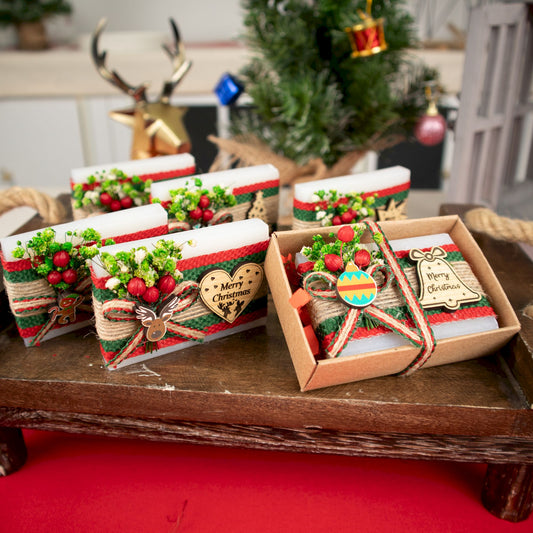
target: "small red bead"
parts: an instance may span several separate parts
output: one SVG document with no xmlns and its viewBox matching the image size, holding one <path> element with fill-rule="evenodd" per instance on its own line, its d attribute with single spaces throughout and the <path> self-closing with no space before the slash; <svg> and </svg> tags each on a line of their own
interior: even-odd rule
<svg viewBox="0 0 533 533">
<path fill-rule="evenodd" d="M 332 272 L 335 272 L 339 270 L 343 267 L 343 262 L 340 256 L 335 254 L 326 254 L 324 259 L 325 265 L 328 270 Z"/>
<path fill-rule="evenodd" d="M 153 286 L 148 288 L 147 288 L 142 297 L 148 303 L 152 303 L 156 302 L 159 298 L 160 293 L 157 287 Z"/>
<path fill-rule="evenodd" d="M 199 207 L 198 207 L 193 210 L 189 211 L 189 217 L 194 220 L 197 220 L 201 218 L 203 213 L 201 208 Z"/>
<path fill-rule="evenodd" d="M 102 205 L 110 205 L 113 199 L 112 198 L 110 194 L 106 192 L 104 192 L 100 194 L 100 201 Z"/>
<path fill-rule="evenodd" d="M 347 224 L 351 222 L 353 218 L 349 211 L 345 211 L 341 216 L 341 222 Z"/>
<path fill-rule="evenodd" d="M 111 211 L 117 211 L 122 209 L 122 207 L 120 201 L 116 200 L 114 200 L 110 203 L 110 207 Z"/>
<path fill-rule="evenodd" d="M 212 210 L 208 209 L 207 209 L 203 211 L 202 218 L 203 221 L 206 222 L 210 221 L 213 218 L 214 214 Z"/>
<path fill-rule="evenodd" d="M 131 197 L 127 196 L 120 200 L 120 205 L 121 203 L 122 208 L 127 209 L 132 207 L 133 203 L 133 201 Z"/>
<path fill-rule="evenodd" d="M 62 276 L 60 272 L 53 270 L 47 275 L 47 280 L 51 285 L 55 285 L 61 282 L 62 280 Z"/>
<path fill-rule="evenodd" d="M 352 241 L 355 235 L 355 233 L 352 227 L 350 226 L 344 226 L 338 230 L 337 236 L 342 242 L 346 243 Z"/>
<path fill-rule="evenodd" d="M 147 290 L 145 282 L 140 278 L 132 278 L 127 285 L 127 289 L 130 294 L 134 296 L 142 296 Z"/>
<path fill-rule="evenodd" d="M 371 260 L 371 256 L 369 252 L 364 249 L 362 249 L 355 252 L 354 257 L 354 262 L 360 269 L 364 269 L 365 268 L 369 265 Z"/>
<path fill-rule="evenodd" d="M 174 290 L 176 286 L 176 282 L 174 278 L 170 275 L 166 275 L 161 278 L 160 279 L 158 283 L 158 287 L 161 292 L 165 294 L 169 294 Z"/>
<path fill-rule="evenodd" d="M 342 223 L 341 217 L 337 215 L 335 215 L 332 220 L 332 224 L 335 225 L 341 225 Z"/>
<path fill-rule="evenodd" d="M 200 208 L 204 209 L 210 206 L 211 202 L 208 196 L 206 195 L 202 195 L 199 200 L 198 205 Z"/>
<path fill-rule="evenodd" d="M 70 260 L 70 256 L 68 252 L 63 250 L 62 250 L 55 253 L 52 260 L 55 266 L 60 268 L 65 267 L 69 264 Z"/>
<path fill-rule="evenodd" d="M 64 282 L 68 284 L 72 284 L 76 282 L 78 277 L 77 272 L 73 269 L 66 269 L 62 274 L 62 278 Z"/>
</svg>

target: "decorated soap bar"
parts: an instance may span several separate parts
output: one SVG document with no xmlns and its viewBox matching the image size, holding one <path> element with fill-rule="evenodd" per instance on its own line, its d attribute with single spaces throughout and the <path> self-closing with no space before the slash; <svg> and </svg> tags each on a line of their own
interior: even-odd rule
<svg viewBox="0 0 533 533">
<path fill-rule="evenodd" d="M 87 325 L 92 315 L 89 269 L 85 263 L 99 252 L 99 247 L 108 242 L 118 243 L 165 234 L 167 230 L 167 214 L 161 206 L 147 205 L 122 212 L 112 213 L 8 237 L 1 240 L 1 257 L 4 274 L 4 284 L 19 332 L 26 345 L 34 346 L 45 340 Z"/>
<path fill-rule="evenodd" d="M 75 219 L 84 218 L 90 215 L 122 210 L 150 203 L 150 185 L 154 182 L 190 175 L 195 172 L 195 159 L 189 154 L 179 154 L 145 159 L 127 161 L 104 165 L 99 165 L 74 169 L 71 172 L 71 190 L 73 213 Z"/>
<path fill-rule="evenodd" d="M 400 166 L 396 166 L 371 172 L 350 175 L 346 176 L 295 184 L 294 189 L 293 212 L 293 229 L 299 229 L 355 223 L 367 218 L 375 220 L 396 220 L 406 218 L 406 211 L 407 199 L 410 186 L 410 170 Z"/>
<path fill-rule="evenodd" d="M 323 356 L 331 358 L 366 353 L 411 344 L 419 347 L 423 358 L 429 358 L 436 342 L 441 339 L 499 329 L 496 315 L 483 289 L 459 249 L 447 233 L 387 241 L 375 223 L 369 223 L 374 233 L 374 242 L 365 244 L 359 242 L 365 226 L 359 225 L 346 237 L 342 227 L 333 241 L 320 235 L 315 236 L 311 245 L 303 248 L 297 259 L 302 284 L 312 297 L 308 309 L 315 332 L 321 344 Z"/>
<path fill-rule="evenodd" d="M 267 309 L 267 287 L 263 275 L 263 265 L 269 240 L 268 225 L 261 220 L 253 219 L 197 229 L 145 240 L 107 247 L 92 260 L 93 300 L 98 338 L 106 365 L 110 370 L 265 324 Z"/>
<path fill-rule="evenodd" d="M 269 224 L 275 224 L 278 213 L 279 172 L 273 165 L 260 165 L 211 173 L 151 184 L 152 201 L 161 203 L 169 212 L 169 228 L 171 232 L 181 231 L 251 218 L 258 218 Z"/>
</svg>

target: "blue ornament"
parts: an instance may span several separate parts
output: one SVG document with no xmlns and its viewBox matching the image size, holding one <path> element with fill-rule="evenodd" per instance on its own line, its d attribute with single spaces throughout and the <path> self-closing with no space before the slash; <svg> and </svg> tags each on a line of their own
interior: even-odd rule
<svg viewBox="0 0 533 533">
<path fill-rule="evenodd" d="M 214 90 L 219 100 L 222 105 L 229 105 L 235 102 L 244 91 L 244 86 L 235 77 L 228 73 L 222 74 L 222 76 Z"/>
</svg>

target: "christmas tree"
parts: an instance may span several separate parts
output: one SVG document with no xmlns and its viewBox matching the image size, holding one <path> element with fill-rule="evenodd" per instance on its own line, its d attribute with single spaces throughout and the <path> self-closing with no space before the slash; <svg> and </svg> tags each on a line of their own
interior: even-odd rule
<svg viewBox="0 0 533 533">
<path fill-rule="evenodd" d="M 406 50 L 415 46 L 415 35 L 413 19 L 399 0 L 377 0 L 373 2 L 345 0 L 243 0 L 246 43 L 255 55 L 239 74 L 253 103 L 253 112 L 240 113 L 233 125 L 233 135 L 252 134 L 269 146 L 271 150 L 302 165 L 314 158 L 320 158 L 329 166 L 353 150 L 372 149 L 391 135 L 408 135 L 427 105 L 424 95 L 424 82 L 436 79 L 437 73 L 407 57 Z M 387 49 L 366 57 L 351 57 L 352 49 L 345 29 L 367 18 L 369 10 L 374 19 L 383 18 Z"/>
</svg>

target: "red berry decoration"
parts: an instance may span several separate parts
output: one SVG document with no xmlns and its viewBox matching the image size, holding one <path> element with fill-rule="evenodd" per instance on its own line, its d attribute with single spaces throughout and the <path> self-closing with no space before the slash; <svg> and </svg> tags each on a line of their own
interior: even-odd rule
<svg viewBox="0 0 533 533">
<path fill-rule="evenodd" d="M 343 262 L 340 256 L 335 254 L 326 254 L 324 260 L 325 265 L 328 270 L 332 272 L 335 272 L 343 268 Z"/>
<path fill-rule="evenodd" d="M 64 282 L 68 284 L 72 284 L 76 282 L 78 277 L 76 270 L 72 269 L 66 269 L 62 274 L 62 278 Z"/>
<path fill-rule="evenodd" d="M 142 296 L 147 290 L 145 282 L 140 278 L 135 277 L 130 280 L 127 285 L 127 289 L 130 294 L 135 297 Z"/>
<path fill-rule="evenodd" d="M 363 269 L 367 267 L 370 263 L 371 259 L 371 255 L 370 254 L 367 250 L 363 249 L 362 249 L 355 252 L 354 257 L 354 262 L 357 266 L 358 268 Z"/>
<path fill-rule="evenodd" d="M 104 192 L 100 194 L 100 201 L 102 205 L 110 205 L 113 199 L 112 198 L 110 194 L 106 192 Z"/>
<path fill-rule="evenodd" d="M 159 298 L 160 293 L 157 287 L 153 286 L 148 288 L 147 288 L 142 297 L 148 303 L 152 303 L 156 302 Z"/>
<path fill-rule="evenodd" d="M 111 211 L 117 211 L 123 209 L 119 200 L 114 200 L 110 203 L 110 207 Z"/>
<path fill-rule="evenodd" d="M 339 215 L 335 215 L 332 219 L 332 224 L 335 225 L 340 225 L 342 224 L 342 220 L 340 216 Z"/>
<path fill-rule="evenodd" d="M 353 218 L 349 211 L 345 211 L 341 216 L 341 219 L 342 223 L 347 224 L 351 222 Z"/>
<path fill-rule="evenodd" d="M 131 197 L 127 196 L 120 200 L 121 207 L 125 209 L 131 208 L 133 204 L 133 201 Z"/>
<path fill-rule="evenodd" d="M 61 268 L 65 267 L 69 264 L 70 260 L 70 256 L 68 252 L 63 250 L 56 252 L 53 256 L 52 262 L 56 267 Z"/>
<path fill-rule="evenodd" d="M 199 207 L 197 207 L 193 210 L 189 211 L 189 217 L 194 220 L 198 220 L 198 219 L 202 218 L 203 213 L 201 208 Z"/>
<path fill-rule="evenodd" d="M 51 285 L 55 285 L 61 282 L 62 280 L 62 276 L 60 272 L 53 270 L 47 275 L 47 280 Z"/>
<path fill-rule="evenodd" d="M 210 221 L 213 218 L 214 214 L 212 210 L 208 209 L 207 209 L 203 211 L 202 218 L 203 221 L 206 222 Z"/>
<path fill-rule="evenodd" d="M 200 208 L 204 209 L 210 206 L 211 202 L 208 196 L 206 195 L 202 195 L 199 200 L 198 205 Z"/>
<path fill-rule="evenodd" d="M 170 275 L 166 275 L 161 278 L 160 279 L 158 283 L 158 288 L 161 293 L 168 294 L 172 293 L 176 286 L 176 282 L 174 278 Z"/>
<path fill-rule="evenodd" d="M 315 263 L 312 261 L 306 261 L 308 262 L 300 263 L 297 267 L 297 273 L 301 275 L 305 274 L 307 272 L 311 271 L 314 267 Z"/>
<path fill-rule="evenodd" d="M 337 236 L 342 242 L 346 243 L 352 241 L 355 235 L 355 233 L 352 227 L 350 226 L 344 226 L 338 230 Z"/>
</svg>

